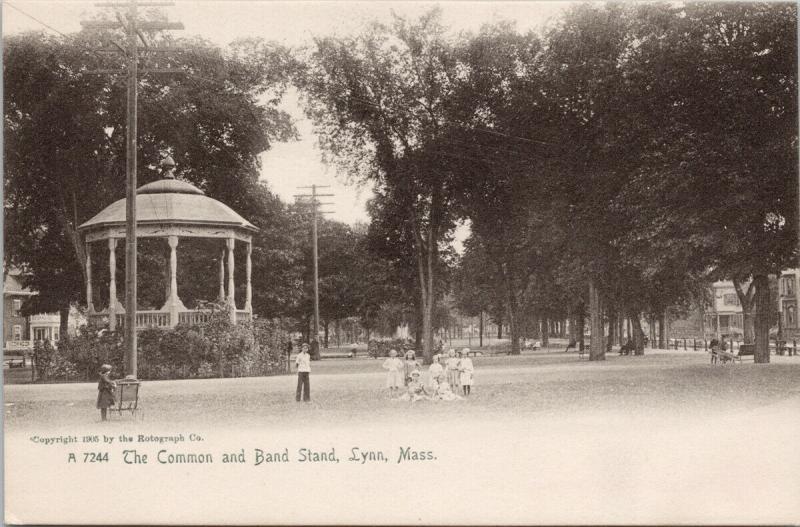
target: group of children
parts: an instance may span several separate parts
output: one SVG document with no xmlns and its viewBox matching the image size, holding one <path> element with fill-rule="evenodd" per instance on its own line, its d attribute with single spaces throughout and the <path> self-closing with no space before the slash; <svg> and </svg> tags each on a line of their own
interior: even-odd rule
<svg viewBox="0 0 800 527">
<path fill-rule="evenodd" d="M 401 392 L 401 380 L 406 389 L 397 399 L 414 402 L 422 399 L 435 400 L 451 400 L 462 399 L 457 394 L 460 390 L 464 396 L 470 395 L 474 372 L 474 366 L 469 354 L 469 348 L 463 348 L 456 357 L 456 350 L 448 350 L 446 360 L 439 354 L 433 356 L 433 361 L 429 369 L 429 379 L 428 390 L 422 381 L 421 364 L 417 361 L 413 350 L 407 351 L 403 360 L 399 358 L 396 350 L 390 350 L 389 357 L 383 362 L 383 368 L 388 370 L 386 385 L 392 396 Z"/>
</svg>

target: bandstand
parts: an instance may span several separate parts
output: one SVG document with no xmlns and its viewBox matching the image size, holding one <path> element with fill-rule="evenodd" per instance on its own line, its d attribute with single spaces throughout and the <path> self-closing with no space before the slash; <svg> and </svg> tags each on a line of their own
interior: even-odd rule
<svg viewBox="0 0 800 527">
<path fill-rule="evenodd" d="M 158 237 L 166 240 L 170 250 L 166 302 L 159 310 L 136 310 L 136 330 L 155 327 L 168 328 L 181 323 L 195 324 L 206 321 L 211 313 L 207 310 L 186 308 L 180 298 L 177 283 L 178 264 L 177 254 L 180 240 L 186 238 L 207 238 L 224 240 L 224 251 L 219 264 L 219 299 L 228 304 L 232 321 L 252 318 L 251 258 L 252 248 L 252 235 L 258 229 L 226 205 L 205 195 L 203 191 L 187 182 L 168 177 L 142 186 L 136 190 L 136 239 Z M 113 203 L 79 227 L 86 249 L 86 298 L 89 318 L 96 324 L 107 324 L 111 330 L 124 326 L 125 310 L 117 298 L 115 251 L 118 243 L 124 244 L 126 233 L 126 200 L 122 199 Z M 104 243 L 108 250 L 109 284 L 109 298 L 107 307 L 98 310 L 93 304 L 92 289 L 92 262 L 90 247 L 94 243 Z M 246 244 L 246 300 L 242 310 L 235 306 L 234 247 L 237 242 Z M 225 261 L 227 261 L 227 290 L 225 286 Z"/>
</svg>

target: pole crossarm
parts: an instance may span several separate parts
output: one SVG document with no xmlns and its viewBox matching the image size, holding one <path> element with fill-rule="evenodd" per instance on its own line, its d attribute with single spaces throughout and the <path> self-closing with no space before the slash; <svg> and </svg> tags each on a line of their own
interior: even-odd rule
<svg viewBox="0 0 800 527">
<path fill-rule="evenodd" d="M 137 25 L 137 27 L 142 30 L 181 30 L 185 29 L 183 23 L 177 22 L 142 22 Z"/>
<path fill-rule="evenodd" d="M 185 74 L 186 72 L 185 70 L 172 68 L 172 69 L 167 68 L 165 69 L 147 69 L 139 70 L 139 72 L 143 74 L 152 73 L 172 73 Z"/>
<path fill-rule="evenodd" d="M 86 29 L 96 30 L 99 29 L 118 29 L 124 27 L 120 22 L 100 21 L 81 21 L 81 26 Z"/>
<path fill-rule="evenodd" d="M 95 6 L 100 7 L 127 8 L 131 6 L 131 2 L 101 2 L 99 3 L 95 3 Z M 173 6 L 176 4 L 173 2 L 139 2 L 136 4 L 140 7 L 164 7 Z"/>
</svg>

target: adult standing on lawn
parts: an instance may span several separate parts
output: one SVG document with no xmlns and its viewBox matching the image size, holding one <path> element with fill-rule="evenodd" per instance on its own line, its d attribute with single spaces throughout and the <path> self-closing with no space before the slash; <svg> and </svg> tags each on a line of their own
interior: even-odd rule
<svg viewBox="0 0 800 527">
<path fill-rule="evenodd" d="M 309 381 L 310 367 L 309 345 L 304 343 L 295 359 L 295 363 L 298 369 L 298 380 L 296 392 L 296 401 L 301 401 L 301 390 L 303 397 L 303 401 L 307 402 L 310 401 L 310 385 Z"/>
</svg>

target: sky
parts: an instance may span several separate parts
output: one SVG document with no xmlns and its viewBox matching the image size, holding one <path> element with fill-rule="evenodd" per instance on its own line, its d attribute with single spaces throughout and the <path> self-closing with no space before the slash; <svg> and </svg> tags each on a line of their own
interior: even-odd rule
<svg viewBox="0 0 800 527">
<path fill-rule="evenodd" d="M 312 2 L 222 1 L 201 0 L 197 1 L 176 1 L 173 7 L 164 8 L 170 20 L 183 22 L 185 29 L 180 35 L 199 35 L 223 47 L 240 37 L 260 37 L 294 47 L 310 44 L 314 38 L 326 35 L 349 35 L 359 32 L 367 23 L 376 20 L 388 23 L 393 13 L 414 18 L 438 4 L 442 10 L 443 23 L 454 32 L 478 30 L 482 24 L 502 20 L 514 20 L 520 30 L 540 28 L 558 15 L 568 2 L 419 2 L 352 2 L 342 1 Z M 331 186 L 325 192 L 333 194 L 330 218 L 348 223 L 369 222 L 365 206 L 372 189 L 347 185 L 345 176 L 322 162 L 311 122 L 304 117 L 297 92 L 289 91 L 281 106 L 294 118 L 300 139 L 289 143 L 277 143 L 262 155 L 262 178 L 284 201 L 291 202 L 299 187 L 314 184 Z M 2 11 L 2 28 L 4 36 L 30 30 L 69 33 L 80 31 L 80 21 L 88 19 L 99 11 L 92 1 L 4 0 Z M 462 227 L 457 233 L 457 240 L 463 240 L 468 230 Z"/>
</svg>

